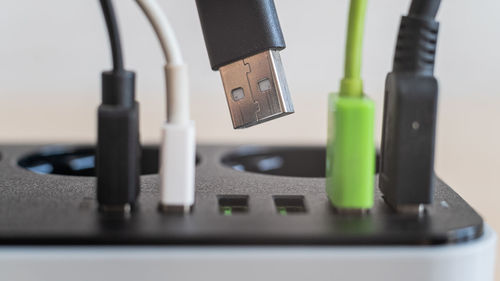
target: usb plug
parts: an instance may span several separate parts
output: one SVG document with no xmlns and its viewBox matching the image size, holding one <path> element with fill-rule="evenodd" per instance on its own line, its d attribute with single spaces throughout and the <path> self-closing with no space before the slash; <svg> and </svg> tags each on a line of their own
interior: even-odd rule
<svg viewBox="0 0 500 281">
<path fill-rule="evenodd" d="M 212 70 L 219 70 L 221 74 L 225 92 L 234 128 L 245 128 L 289 114 L 294 112 L 280 57 L 279 51 L 285 48 L 285 43 L 273 0 L 256 0 L 248 1 L 218 0 L 216 4 L 211 0 L 196 0 L 201 25 Z"/>
<path fill-rule="evenodd" d="M 283 116 L 294 112 L 281 61 L 279 51 L 273 50 L 269 50 L 264 52 L 242 59 L 219 68 L 233 124 L 235 129 L 248 127 Z"/>
</svg>

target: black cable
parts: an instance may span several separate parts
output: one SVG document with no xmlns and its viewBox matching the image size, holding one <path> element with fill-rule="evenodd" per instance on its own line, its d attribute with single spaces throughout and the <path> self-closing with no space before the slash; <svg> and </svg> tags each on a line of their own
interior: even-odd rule
<svg viewBox="0 0 500 281">
<path fill-rule="evenodd" d="M 196 0 L 197 7 L 203 33 L 212 69 L 217 70 L 222 66 L 259 53 L 269 49 L 273 49 L 280 50 L 285 48 L 285 43 L 276 10 L 273 0 L 257 0 L 245 1 L 223 0 Z"/>
<path fill-rule="evenodd" d="M 102 98 L 103 104 L 110 105 L 118 105 L 128 107 L 133 107 L 135 100 L 135 95 L 134 91 L 135 85 L 135 76 L 133 72 L 124 70 L 123 57 L 118 25 L 112 2 L 111 0 L 100 0 L 101 6 L 108 32 L 113 62 L 113 70 L 104 72 L 102 76 Z"/>
<path fill-rule="evenodd" d="M 435 178 L 434 166 L 435 135 L 437 114 L 438 92 L 438 83 L 434 75 L 434 65 L 438 35 L 439 23 L 434 19 L 440 4 L 440 0 L 413 0 L 408 15 L 402 17 L 400 25 L 394 59 L 393 71 L 387 75 L 385 89 L 384 111 L 379 186 L 387 203 L 398 210 L 408 210 L 419 211 L 422 205 L 432 203 Z"/>
<path fill-rule="evenodd" d="M 441 0 L 413 0 L 410 7 L 408 15 L 410 16 L 419 17 L 427 19 L 433 19 L 435 18 L 439 8 Z"/>
<path fill-rule="evenodd" d="M 116 19 L 111 0 L 99 0 L 106 23 L 110 40 L 113 62 L 113 70 L 103 72 L 101 77 L 102 81 L 102 103 L 98 109 L 98 124 L 96 158 L 97 187 L 96 192 L 100 210 L 127 212 L 135 205 L 140 189 L 140 160 L 141 154 L 139 138 L 138 104 L 135 100 L 135 73 L 124 69 L 120 38 Z"/>
<path fill-rule="evenodd" d="M 116 18 L 111 0 L 100 0 L 101 7 L 105 20 L 108 32 L 112 54 L 113 64 L 113 69 L 115 72 L 122 71 L 124 67 L 123 64 L 123 58 L 121 45 L 119 32 Z"/>
</svg>

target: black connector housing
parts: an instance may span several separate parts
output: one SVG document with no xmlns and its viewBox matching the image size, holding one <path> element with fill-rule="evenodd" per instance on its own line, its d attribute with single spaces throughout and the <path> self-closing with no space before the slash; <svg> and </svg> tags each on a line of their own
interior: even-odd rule
<svg viewBox="0 0 500 281">
<path fill-rule="evenodd" d="M 386 79 L 385 92 L 379 187 L 383 194 L 386 202 L 392 207 L 398 210 L 420 210 L 420 206 L 432 203 L 435 178 L 434 167 L 435 136 L 436 128 L 438 93 L 438 83 L 433 74 L 439 24 L 431 18 L 410 15 L 402 17 L 394 59 L 393 72 L 389 73 Z"/>
<path fill-rule="evenodd" d="M 227 0 L 196 0 L 200 20 L 209 57 L 212 69 L 216 70 L 225 65 L 270 49 L 275 49 L 280 50 L 285 48 L 285 43 L 273 0 L 245 0 L 241 1 Z"/>
<path fill-rule="evenodd" d="M 432 203 L 435 177 L 434 172 L 434 158 L 438 89 L 437 80 L 432 76 L 417 76 L 409 74 L 390 73 L 386 80 L 386 95 L 384 105 L 384 116 L 379 184 L 387 203 L 394 207 Z"/>
<path fill-rule="evenodd" d="M 134 100 L 135 74 L 129 71 L 121 71 L 119 72 L 103 72 L 102 79 L 103 103 L 98 109 L 98 135 L 96 157 L 97 195 L 97 199 L 101 209 L 118 210 L 134 206 L 140 190 L 140 153 L 138 111 L 138 105 Z"/>
</svg>

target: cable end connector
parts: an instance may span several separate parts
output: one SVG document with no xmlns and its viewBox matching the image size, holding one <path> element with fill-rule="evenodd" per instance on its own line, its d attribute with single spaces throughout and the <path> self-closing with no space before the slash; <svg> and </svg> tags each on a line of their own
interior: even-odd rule
<svg viewBox="0 0 500 281">
<path fill-rule="evenodd" d="M 136 102 L 133 107 L 129 108 L 110 105 L 100 105 L 98 109 L 98 135 L 96 155 L 97 193 L 97 197 L 101 210 L 124 209 L 124 210 L 134 206 L 140 190 L 140 151 L 138 117 L 138 106 Z"/>
<path fill-rule="evenodd" d="M 195 146 L 195 126 L 193 121 L 181 124 L 173 124 L 165 123 L 162 128 L 161 152 L 160 165 L 160 182 L 161 190 L 160 209 L 166 212 L 177 212 L 186 213 L 190 211 L 194 203 L 195 185 L 195 167 L 196 163 Z"/>
<path fill-rule="evenodd" d="M 333 206 L 342 213 L 363 213 L 373 207 L 374 200 L 375 163 L 376 157 L 374 138 L 374 118 L 375 106 L 373 101 L 365 97 L 346 97 L 331 93 L 329 100 L 328 135 L 326 170 L 326 191 Z"/>
<path fill-rule="evenodd" d="M 434 167 L 435 134 L 436 128 L 438 93 L 438 84 L 436 78 L 432 76 L 415 75 L 410 73 L 390 73 L 387 78 L 385 99 L 379 183 L 380 189 L 384 195 L 385 201 L 396 210 L 415 209 L 420 209 L 420 205 L 432 203 L 435 178 Z"/>
<path fill-rule="evenodd" d="M 225 92 L 234 128 L 245 128 L 271 120 L 294 112 L 293 106 L 280 57 L 279 51 L 275 50 L 268 50 L 258 54 L 239 60 L 219 68 L 223 82 Z"/>
<path fill-rule="evenodd" d="M 122 211 L 126 213 L 134 207 L 140 190 L 140 161 L 141 153 L 139 137 L 139 113 L 138 103 L 134 101 L 135 83 L 135 73 L 123 70 L 116 72 L 104 72 L 102 76 L 102 90 L 103 102 L 98 109 L 98 124 L 96 158 L 97 192 L 97 198 L 100 210 L 105 211 Z"/>
</svg>

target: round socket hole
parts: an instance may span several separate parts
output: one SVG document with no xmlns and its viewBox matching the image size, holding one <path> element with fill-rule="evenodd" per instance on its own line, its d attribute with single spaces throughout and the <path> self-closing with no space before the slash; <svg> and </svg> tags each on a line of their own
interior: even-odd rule
<svg viewBox="0 0 500 281">
<path fill-rule="evenodd" d="M 20 159 L 18 165 L 33 172 L 40 174 L 69 175 L 70 176 L 95 176 L 95 151 L 94 147 L 85 147 L 71 148 L 54 146 L 43 148 L 40 152 L 29 155 Z M 141 168 L 141 174 L 145 175 L 158 173 L 158 147 L 150 146 L 142 147 Z M 196 156 L 196 165 L 201 160 Z"/>
<path fill-rule="evenodd" d="M 249 172 L 271 175 L 295 177 L 303 177 L 318 178 L 325 177 L 326 155 L 326 149 L 323 147 L 293 147 L 271 148 L 264 148 L 246 147 L 226 155 L 222 159 L 223 164 L 230 167 L 235 170 Z M 377 152 L 376 165 L 376 174 L 379 170 L 379 156 Z"/>
<path fill-rule="evenodd" d="M 325 177 L 325 148 L 319 147 L 309 147 L 295 148 L 291 147 L 289 148 L 243 148 L 227 155 L 222 158 L 222 163 L 236 170 L 271 175 L 297 177 L 309 177 L 316 178 Z"/>
</svg>

